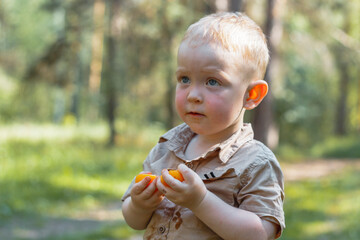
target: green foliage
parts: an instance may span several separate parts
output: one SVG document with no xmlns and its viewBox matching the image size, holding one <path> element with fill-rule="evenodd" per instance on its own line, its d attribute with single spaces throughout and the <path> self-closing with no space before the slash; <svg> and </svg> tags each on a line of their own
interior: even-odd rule
<svg viewBox="0 0 360 240">
<path fill-rule="evenodd" d="M 360 207 L 359 200 L 360 192 L 358 186 L 360 179 L 360 170 L 348 169 L 345 171 L 322 179 L 308 180 L 287 183 L 285 190 L 286 194 L 285 209 L 287 227 L 283 235 L 280 239 L 292 240 L 301 239 L 317 240 L 318 239 L 345 239 L 352 240 L 359 239 L 360 233 L 357 223 L 360 212 Z"/>
<path fill-rule="evenodd" d="M 47 46 L 49 44 L 56 38 L 57 30 L 54 17 L 48 12 L 40 10 L 42 5 L 47 0 L 21 1 L 4 0 L 1 4 L 2 11 L 4 14 L 4 21 L 2 33 L 4 41 L 1 49 L 9 59 L 5 59 L 5 64 L 18 78 L 26 70 L 26 66 L 31 64 L 36 58 L 40 57 Z"/>
<path fill-rule="evenodd" d="M 287 144 L 291 144 L 307 148 L 314 142 L 331 134 L 332 125 L 333 121 L 329 121 L 335 115 L 333 106 L 334 104 L 334 99 L 327 99 L 324 101 L 323 97 L 333 90 L 324 81 L 330 82 L 333 79 L 326 79 L 325 74 L 319 73 L 318 68 L 307 65 L 306 60 L 299 57 L 293 53 L 287 53 L 288 65 L 289 71 L 284 80 L 283 87 L 283 92 L 279 94 L 275 104 L 277 113 L 277 117 L 276 121 L 281 128 L 280 137 Z"/>
<path fill-rule="evenodd" d="M 114 147 L 106 147 L 107 132 L 105 125 L 75 126 L 33 125 L 14 125 L 0 128 L 0 228 L 10 221 L 19 223 L 29 221 L 35 224 L 26 226 L 38 230 L 43 226 L 52 222 L 71 223 L 76 221 L 76 213 L 107 206 L 116 202 L 119 203 L 121 197 L 136 174 L 141 171 L 142 162 L 163 131 L 155 126 L 139 131 L 139 128 L 119 122 L 118 127 L 123 133 L 122 138 L 118 139 L 118 145 Z M 111 239 L 125 238 L 135 233 L 122 221 L 114 221 L 102 227 L 80 231 L 62 236 L 58 234 L 50 239 L 100 239 L 104 237 Z"/>
<path fill-rule="evenodd" d="M 358 136 L 349 135 L 344 137 L 329 137 L 310 146 L 306 148 L 289 143 L 290 144 L 282 144 L 276 149 L 275 153 L 278 158 L 282 161 L 287 162 L 296 162 L 303 161 L 303 159 L 310 158 L 316 159 L 317 158 L 335 158 L 360 159 L 360 140 Z"/>
<path fill-rule="evenodd" d="M 14 79 L 12 79 L 4 73 L 2 69 L 0 69 L 0 119 L 0 123 L 2 122 L 6 122 L 12 120 L 16 115 L 15 110 L 13 106 L 12 101 L 15 97 L 14 95 L 16 94 L 17 87 L 16 83 Z"/>
<path fill-rule="evenodd" d="M 315 145 L 312 149 L 312 154 L 316 157 L 340 158 L 360 158 L 360 140 L 359 136 L 349 136 L 345 137 L 334 137 L 326 139 L 325 141 Z"/>
<path fill-rule="evenodd" d="M 121 197 L 131 180 L 141 169 L 141 165 L 149 151 L 163 132 L 161 128 L 154 126 L 139 129 L 125 122 L 118 122 L 117 125 L 122 131 L 124 137 L 117 139 L 117 146 L 110 148 L 105 146 L 107 135 L 105 125 L 94 125 L 74 127 L 70 126 L 61 127 L 52 125 L 13 125 L 0 128 L 0 230 L 5 229 L 11 223 L 16 225 L 13 232 L 15 239 L 30 239 L 28 234 L 55 225 L 73 224 L 78 226 L 79 222 L 83 222 L 82 228 L 61 233 L 57 232 L 44 239 L 67 240 L 131 239 L 134 235 L 141 235 L 141 231 L 131 230 L 122 219 L 114 221 L 98 221 L 102 224 L 87 220 L 79 220 L 77 214 L 120 202 Z M 358 184 L 360 180 L 360 171 L 354 167 L 323 178 L 290 182 L 285 184 L 285 210 L 287 227 L 281 239 L 291 240 L 302 239 L 345 239 L 354 240 L 360 238 L 360 233 L 357 226 L 360 212 Z M 118 208 L 110 210 L 121 215 Z M 354 140 L 348 139 L 342 146 Z M 5 232 L 0 232 L 0 236 L 7 236 Z"/>
<path fill-rule="evenodd" d="M 212 1 L 169 0 L 157 1 L 122 1 L 113 26 L 116 49 L 114 60 L 114 72 L 108 72 L 108 66 L 103 66 L 102 83 L 114 75 L 117 98 L 116 115 L 117 145 L 112 148 L 105 147 L 108 132 L 104 125 L 74 126 L 75 123 L 92 123 L 102 121 L 106 113 L 106 90 L 103 84 L 98 94 L 89 92 L 88 85 L 92 55 L 91 43 L 94 30 L 93 1 L 3 0 L 0 7 L 0 125 L 14 123 L 0 128 L 0 227 L 16 219 L 31 219 L 38 228 L 50 221 L 75 221 L 72 214 L 77 211 L 85 211 L 118 201 L 132 178 L 141 168 L 141 163 L 162 132 L 169 114 L 166 106 L 169 100 L 167 96 L 171 81 L 170 72 L 174 72 L 177 47 L 187 27 L 205 14 L 215 10 Z M 274 116 L 280 131 L 280 146 L 276 151 L 282 161 L 302 161 L 305 157 L 360 158 L 360 139 L 355 135 L 359 130 L 359 78 L 360 2 L 356 0 L 343 1 L 339 0 L 304 1 L 288 0 L 281 20 L 283 24 L 282 39 L 277 48 L 278 65 L 273 82 Z M 354 206 L 359 201 L 355 183 L 359 181 L 359 171 L 351 170 L 338 175 L 314 181 L 291 182 L 287 186 L 286 214 L 288 226 L 282 239 L 358 239 L 360 234 L 357 227 L 358 205 Z M 77 239 L 126 239 L 138 232 L 129 229 L 123 221 L 117 221 L 93 230 L 51 238 L 64 240 Z M 346 110 L 348 136 L 334 137 L 335 123 L 343 69 L 348 72 L 349 81 Z M 65 39 L 66 49 L 57 56 L 53 56 L 54 63 L 40 61 L 58 39 Z M 258 19 L 260 25 L 265 26 L 265 1 L 250 1 L 246 4 Z M 104 49 L 107 45 L 109 18 L 105 15 Z M 37 70 L 36 78 L 28 79 L 24 78 L 29 70 Z M 33 125 L 28 122 L 42 123 L 55 122 L 65 125 Z M 104 50 L 104 63 L 107 56 Z"/>
<path fill-rule="evenodd" d="M 105 119 L 107 115 L 107 92 L 105 84 L 111 78 L 116 82 L 113 87 L 116 94 L 115 117 L 124 121 L 144 125 L 155 123 L 164 126 L 168 126 L 167 122 L 170 114 L 167 105 L 172 99 L 170 92 L 174 92 L 177 47 L 187 27 L 207 13 L 215 10 L 212 1 L 149 1 L 121 1 L 119 11 L 114 15 L 114 19 L 109 19 L 109 9 L 105 12 L 104 31 L 104 45 L 101 89 L 95 93 L 89 91 L 90 64 L 93 57 L 91 47 L 94 30 L 93 2 L 80 0 L 62 1 L 37 0 L 24 2 L 19 0 L 4 0 L 1 5 L 0 14 L 0 123 L 19 122 L 51 122 L 62 123 L 67 116 L 74 116 L 78 122 L 94 122 Z M 341 1 L 337 0 L 325 1 L 300 1 L 290 0 L 284 5 L 285 9 L 279 20 L 283 27 L 281 42 L 276 46 L 276 61 L 271 92 L 274 99 L 274 117 L 279 130 L 280 144 L 284 144 L 288 147 L 295 147 L 302 151 L 310 148 L 317 143 L 333 137 L 335 126 L 342 79 L 342 69 L 348 71 L 349 81 L 346 95 L 345 118 L 346 130 L 353 133 L 359 130 L 359 62 L 360 22 L 358 15 L 360 4 L 357 0 Z M 257 16 L 259 25 L 265 26 L 265 1 L 248 2 L 248 12 Z M 107 46 L 111 28 L 115 47 L 113 68 L 109 68 Z M 60 39 L 64 39 L 66 46 L 62 52 L 54 57 L 49 49 Z M 36 73 L 32 79 L 27 79 L 25 74 L 34 69 Z M 55 62 L 40 62 L 48 54 Z M 114 24 L 110 27 L 111 20 Z"/>
<path fill-rule="evenodd" d="M 122 146 L 107 148 L 104 144 L 106 137 L 106 130 L 103 126 L 97 127 L 83 127 L 80 131 L 73 127 L 56 128 L 51 126 L 46 127 L 26 126 L 19 126 L 12 128 L 1 129 L 2 138 L 0 159 L 1 163 L 0 182 L 1 187 L 0 216 L 5 217 L 9 215 L 22 213 L 33 214 L 53 214 L 57 215 L 68 214 L 74 209 L 83 209 L 114 201 L 118 201 L 126 189 L 134 174 L 141 170 L 141 165 L 154 141 L 152 132 L 144 131 L 141 135 L 124 137 Z"/>
<path fill-rule="evenodd" d="M 275 117 L 280 130 L 280 144 L 289 144 L 306 151 L 318 142 L 322 142 L 333 136 L 337 122 L 341 94 L 346 94 L 346 104 L 341 108 L 345 110 L 345 122 L 346 130 L 350 132 L 358 131 L 359 122 L 358 113 L 359 91 L 358 81 L 359 75 L 358 66 L 360 61 L 358 33 L 354 33 L 359 20 L 353 17 L 360 5 L 354 1 L 335 1 L 288 1 L 287 10 L 283 17 L 284 29 L 283 40 L 278 49 L 282 64 L 280 72 L 276 77 L 273 90 L 275 101 Z M 348 71 L 349 85 L 344 90 L 340 87 L 344 85 L 343 71 Z M 353 46 L 338 36 L 340 33 L 355 42 Z"/>
</svg>

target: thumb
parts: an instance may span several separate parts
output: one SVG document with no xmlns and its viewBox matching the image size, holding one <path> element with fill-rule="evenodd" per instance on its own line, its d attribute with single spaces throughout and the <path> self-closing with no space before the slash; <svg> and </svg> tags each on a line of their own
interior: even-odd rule
<svg viewBox="0 0 360 240">
<path fill-rule="evenodd" d="M 195 172 L 184 164 L 180 164 L 178 167 L 179 172 L 183 175 L 184 180 L 187 182 L 191 182 L 193 181 Z"/>
</svg>

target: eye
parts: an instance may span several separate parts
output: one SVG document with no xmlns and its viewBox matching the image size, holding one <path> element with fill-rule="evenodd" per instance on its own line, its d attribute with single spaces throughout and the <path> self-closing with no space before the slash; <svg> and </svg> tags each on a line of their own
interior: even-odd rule
<svg viewBox="0 0 360 240">
<path fill-rule="evenodd" d="M 181 76 L 179 82 L 183 84 L 189 84 L 190 83 L 190 79 L 188 77 L 184 76 L 182 78 Z"/>
<path fill-rule="evenodd" d="M 220 86 L 220 84 L 217 80 L 213 79 L 209 79 L 206 84 L 210 86 Z"/>
</svg>

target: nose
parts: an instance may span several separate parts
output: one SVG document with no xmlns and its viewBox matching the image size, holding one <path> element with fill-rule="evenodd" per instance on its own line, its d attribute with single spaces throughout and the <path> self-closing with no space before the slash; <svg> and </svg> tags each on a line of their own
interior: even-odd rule
<svg viewBox="0 0 360 240">
<path fill-rule="evenodd" d="M 201 90 L 199 86 L 192 86 L 189 90 L 187 98 L 188 101 L 194 103 L 201 103 L 203 100 L 203 98 Z"/>
</svg>

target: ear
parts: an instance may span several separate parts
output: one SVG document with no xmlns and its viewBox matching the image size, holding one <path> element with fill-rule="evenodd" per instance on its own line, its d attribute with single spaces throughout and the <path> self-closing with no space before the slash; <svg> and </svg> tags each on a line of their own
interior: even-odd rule
<svg viewBox="0 0 360 240">
<path fill-rule="evenodd" d="M 257 80 L 255 81 L 250 83 L 246 91 L 245 95 L 246 101 L 245 99 L 244 107 L 246 110 L 250 110 L 256 107 L 257 107 L 267 94 L 268 90 L 268 84 L 263 80 Z"/>
</svg>

